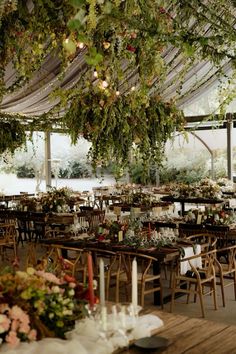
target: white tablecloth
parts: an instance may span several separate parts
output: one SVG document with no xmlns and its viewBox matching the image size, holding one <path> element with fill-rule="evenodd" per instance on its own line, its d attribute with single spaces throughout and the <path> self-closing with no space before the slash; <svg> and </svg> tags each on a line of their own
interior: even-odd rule
<svg viewBox="0 0 236 354">
<path fill-rule="evenodd" d="M 110 354 L 119 347 L 124 347 L 126 344 L 125 339 L 118 331 L 108 340 L 102 337 L 97 327 L 96 321 L 87 318 L 77 322 L 74 330 L 68 333 L 68 339 L 64 340 L 55 338 L 46 338 L 37 342 L 25 343 L 21 343 L 16 349 L 11 349 L 5 344 L 0 347 L 1 353 L 10 354 Z M 137 339 L 151 335 L 151 331 L 162 326 L 163 322 L 159 317 L 150 314 L 138 317 L 135 327 L 129 334 L 129 340 Z M 126 321 L 127 325 L 129 322 L 129 316 L 127 316 Z"/>
<path fill-rule="evenodd" d="M 196 268 L 201 268 L 202 266 L 202 261 L 201 257 L 198 257 L 189 261 L 184 261 L 180 262 L 180 268 L 181 266 L 180 272 L 182 275 L 187 273 L 186 272 L 189 270 L 191 270 L 191 266 L 190 263 Z M 201 253 L 201 246 L 198 244 L 193 247 L 194 246 L 183 247 L 185 256 L 184 254 L 183 260 L 185 258 L 191 257 L 195 255 L 197 255 Z"/>
</svg>

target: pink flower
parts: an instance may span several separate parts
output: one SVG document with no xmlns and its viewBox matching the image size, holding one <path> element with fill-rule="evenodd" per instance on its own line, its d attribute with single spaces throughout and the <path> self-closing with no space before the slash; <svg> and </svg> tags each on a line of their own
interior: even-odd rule
<svg viewBox="0 0 236 354">
<path fill-rule="evenodd" d="M 9 346 L 13 348 L 17 346 L 20 342 L 19 337 L 18 339 L 17 335 L 15 331 L 10 331 L 6 337 L 6 341 L 9 345 Z"/>
<path fill-rule="evenodd" d="M 70 282 L 69 285 L 70 288 L 75 288 L 76 287 L 76 283 L 72 282 Z"/>
<path fill-rule="evenodd" d="M 15 319 L 13 319 L 11 323 L 11 331 L 15 331 L 16 332 L 18 330 L 19 326 L 19 320 Z"/>
<path fill-rule="evenodd" d="M 42 277 L 43 278 L 48 281 L 59 285 L 61 284 L 61 280 L 54 275 L 54 274 L 40 270 L 37 270 L 35 274 Z"/>
<path fill-rule="evenodd" d="M 21 319 L 21 317 L 25 314 L 24 311 L 18 306 L 16 305 L 12 307 L 9 312 L 10 316 L 10 318 L 15 319 Z"/>
<path fill-rule="evenodd" d="M 0 313 L 3 313 L 9 310 L 10 309 L 8 305 L 9 304 L 3 303 L 1 304 L 0 305 Z"/>
<path fill-rule="evenodd" d="M 34 329 L 30 330 L 30 331 L 28 335 L 28 339 L 31 341 L 37 340 L 36 339 L 37 335 L 37 331 Z"/>
<path fill-rule="evenodd" d="M 19 330 L 19 332 L 24 333 L 26 334 L 30 332 L 30 327 L 28 323 L 24 322 L 23 321 L 20 325 Z"/>
<path fill-rule="evenodd" d="M 9 330 L 8 329 L 10 328 L 10 320 L 6 315 L 0 314 L 0 334 L 5 332 Z"/>
</svg>

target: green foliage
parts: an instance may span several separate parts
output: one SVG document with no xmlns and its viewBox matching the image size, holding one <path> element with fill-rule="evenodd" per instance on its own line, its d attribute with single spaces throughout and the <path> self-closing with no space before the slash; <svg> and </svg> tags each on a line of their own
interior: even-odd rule
<svg viewBox="0 0 236 354">
<path fill-rule="evenodd" d="M 61 124 L 55 113 L 67 111 L 62 124 L 75 143 L 81 134 L 92 142 L 90 156 L 93 166 L 104 166 L 112 161 L 122 170 L 129 164 L 129 156 L 136 141 L 135 152 L 143 159 L 143 170 L 147 171 L 149 163 L 160 162 L 163 156 L 163 148 L 166 141 L 176 129 L 183 130 L 184 122 L 182 113 L 177 110 L 174 102 L 163 102 L 161 96 L 166 73 L 175 68 L 179 58 L 186 58 L 184 67 L 176 78 L 168 83 L 170 88 L 181 87 L 189 67 L 197 60 L 208 60 L 217 66 L 230 59 L 234 64 L 236 56 L 235 8 L 235 3 L 230 0 L 201 1 L 191 0 L 67 0 L 58 1 L 48 0 L 33 1 L 33 8 L 29 10 L 29 2 L 22 0 L 0 2 L 0 100 L 6 93 L 14 92 L 25 85 L 40 68 L 48 55 L 57 53 L 61 61 L 61 78 L 65 78 L 63 74 L 77 56 L 81 58 L 81 77 L 72 89 L 55 89 L 52 98 L 56 99 L 60 98 L 60 104 L 53 111 L 46 113 L 42 120 L 41 128 L 45 130 L 51 127 L 54 118 L 54 124 Z M 16 80 L 9 86 L 5 86 L 4 79 L 5 68 L 11 61 L 16 71 Z M 167 47 L 170 51 L 172 47 L 176 47 L 176 53 L 167 64 L 164 60 Z M 14 151 L 11 137 L 7 137 L 5 146 L 0 147 L 0 154 L 9 147 Z M 36 118 L 30 125 L 30 130 L 36 130 L 40 127 Z M 222 71 L 218 69 L 218 76 L 222 75 Z"/>
<path fill-rule="evenodd" d="M 70 163 L 69 167 L 70 171 L 69 178 L 79 178 L 90 177 L 91 175 L 89 171 L 87 166 L 79 162 L 75 162 Z"/>
<path fill-rule="evenodd" d="M 35 177 L 35 173 L 34 169 L 26 166 L 27 165 L 23 165 L 18 167 L 17 166 L 16 173 L 17 177 L 20 178 L 33 178 Z"/>
<path fill-rule="evenodd" d="M 72 142 L 76 143 L 78 136 L 83 134 L 86 139 L 92 142 L 90 153 L 91 162 L 94 167 L 98 165 L 105 166 L 113 161 L 120 167 L 125 168 L 129 162 L 129 156 L 134 147 L 135 141 L 135 154 L 138 154 L 143 160 L 143 169 L 147 171 L 147 166 L 153 161 L 160 161 L 163 156 L 163 150 L 165 142 L 170 138 L 175 129 L 183 130 L 184 122 L 184 118 L 182 113 L 177 110 L 173 104 L 164 103 L 157 97 L 149 97 L 144 95 L 134 94 L 122 97 L 112 96 L 97 91 L 93 96 L 91 93 L 85 93 L 75 97 L 71 104 L 71 107 L 65 115 L 63 119 L 70 132 L 71 136 Z"/>
<path fill-rule="evenodd" d="M 6 153 L 10 152 L 9 153 L 13 154 L 17 148 L 19 148 L 26 144 L 26 135 L 24 126 L 17 121 L 13 120 L 12 120 L 8 122 L 2 121 L 0 121 L 0 154 Z"/>
</svg>

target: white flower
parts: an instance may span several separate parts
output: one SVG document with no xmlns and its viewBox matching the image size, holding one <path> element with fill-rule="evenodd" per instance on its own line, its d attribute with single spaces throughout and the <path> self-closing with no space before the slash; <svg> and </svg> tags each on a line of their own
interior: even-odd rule
<svg viewBox="0 0 236 354">
<path fill-rule="evenodd" d="M 70 296 L 74 296 L 75 292 L 74 289 L 70 289 L 68 292 L 69 297 Z"/>
<path fill-rule="evenodd" d="M 63 314 L 64 316 L 68 315 L 72 315 L 74 313 L 70 310 L 66 309 L 63 310 Z"/>
<path fill-rule="evenodd" d="M 28 267 L 26 270 L 27 274 L 32 275 L 35 273 L 35 269 L 32 267 Z"/>
<path fill-rule="evenodd" d="M 69 303 L 71 301 L 69 300 L 71 299 L 67 298 L 63 300 L 63 304 L 65 304 L 65 305 Z"/>
<path fill-rule="evenodd" d="M 60 289 L 59 286 L 53 286 L 52 289 L 53 293 L 60 293 Z"/>
</svg>

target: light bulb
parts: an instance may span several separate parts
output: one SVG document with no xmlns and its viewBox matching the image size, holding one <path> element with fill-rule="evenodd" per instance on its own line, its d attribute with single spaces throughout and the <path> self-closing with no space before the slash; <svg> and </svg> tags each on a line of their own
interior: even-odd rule
<svg viewBox="0 0 236 354">
<path fill-rule="evenodd" d="M 134 91 L 135 90 L 135 86 L 132 86 L 131 89 L 131 91 Z"/>
<path fill-rule="evenodd" d="M 82 49 L 84 48 L 84 43 L 80 42 L 79 41 L 78 46 L 81 50 Z"/>
<path fill-rule="evenodd" d="M 93 75 L 96 79 L 98 76 L 98 72 L 95 70 L 93 74 Z"/>
<path fill-rule="evenodd" d="M 108 86 L 108 85 L 107 81 L 103 80 L 105 81 L 102 81 L 102 86 L 103 88 L 107 88 Z"/>
<path fill-rule="evenodd" d="M 120 94 L 120 93 L 117 89 L 116 94 L 118 97 Z"/>
</svg>

